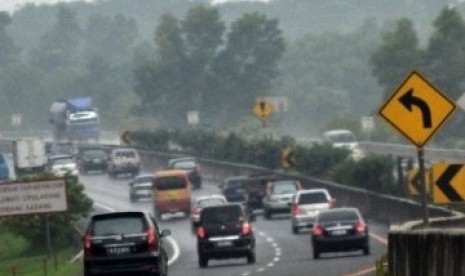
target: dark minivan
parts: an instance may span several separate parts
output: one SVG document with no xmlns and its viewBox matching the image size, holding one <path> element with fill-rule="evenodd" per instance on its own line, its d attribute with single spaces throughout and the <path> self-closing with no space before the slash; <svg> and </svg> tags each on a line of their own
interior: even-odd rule
<svg viewBox="0 0 465 276">
<path fill-rule="evenodd" d="M 254 216 L 247 217 L 246 213 L 240 204 L 231 204 L 211 206 L 202 209 L 197 230 L 197 241 L 198 261 L 201 268 L 207 267 L 209 259 L 225 259 L 246 257 L 248 264 L 255 263 L 255 239 L 253 230 L 250 222 L 256 220 Z"/>
<path fill-rule="evenodd" d="M 128 212 L 115 212 L 95 215 L 91 217 L 85 236 L 83 238 L 84 260 L 84 276 L 105 274 L 106 275 L 139 275 L 139 273 L 144 273 L 150 275 L 164 276 L 168 274 L 168 257 L 163 245 L 163 238 L 170 235 L 170 230 L 159 230 L 157 223 L 152 215 L 146 212 L 136 211 Z"/>
</svg>

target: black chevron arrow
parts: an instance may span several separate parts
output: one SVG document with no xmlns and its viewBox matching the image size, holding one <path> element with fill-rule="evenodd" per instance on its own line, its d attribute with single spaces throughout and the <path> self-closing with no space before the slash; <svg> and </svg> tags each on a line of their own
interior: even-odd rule
<svg viewBox="0 0 465 276">
<path fill-rule="evenodd" d="M 426 128 L 431 128 L 432 126 L 432 121 L 430 108 L 426 102 L 420 98 L 413 95 L 413 89 L 410 89 L 403 95 L 399 98 L 399 100 L 403 106 L 409 110 L 410 111 L 412 111 L 414 105 L 418 107 L 421 111 L 422 115 L 423 127 Z"/>
<path fill-rule="evenodd" d="M 464 166 L 461 164 L 452 164 L 447 167 L 447 168 L 437 181 L 437 186 L 451 202 L 462 201 L 463 201 L 463 199 L 456 191 L 451 185 L 451 181 L 455 176 L 461 169 Z"/>
<path fill-rule="evenodd" d="M 420 194 L 422 190 L 421 186 L 420 177 L 420 172 L 418 171 L 415 175 L 411 181 L 412 186 L 416 189 L 417 193 Z"/>
<path fill-rule="evenodd" d="M 294 155 L 293 151 L 290 151 L 287 155 L 285 159 L 287 163 L 288 163 L 290 167 L 294 168 L 296 166 L 295 162 Z"/>
</svg>

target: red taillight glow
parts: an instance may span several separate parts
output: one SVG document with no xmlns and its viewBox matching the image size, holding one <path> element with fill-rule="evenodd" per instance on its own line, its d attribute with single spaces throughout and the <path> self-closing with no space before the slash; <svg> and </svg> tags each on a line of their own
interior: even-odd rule
<svg viewBox="0 0 465 276">
<path fill-rule="evenodd" d="M 247 235 L 251 233 L 252 233 L 252 228 L 250 224 L 248 223 L 244 223 L 242 226 L 242 233 L 243 235 Z"/>
<path fill-rule="evenodd" d="M 366 225 L 362 222 L 357 222 L 354 227 L 357 232 L 364 232 L 366 229 Z"/>
<path fill-rule="evenodd" d="M 315 236 L 319 236 L 323 234 L 323 229 L 321 225 L 320 224 L 316 224 L 313 228 L 313 235 Z"/>
<path fill-rule="evenodd" d="M 91 256 L 91 235 L 88 233 L 87 232 L 83 238 L 84 251 L 84 255 L 86 256 Z"/>
<path fill-rule="evenodd" d="M 150 252 L 157 251 L 158 249 L 157 237 L 154 229 L 148 229 L 147 232 L 147 239 L 148 249 Z"/>
<path fill-rule="evenodd" d="M 196 232 L 197 236 L 197 237 L 202 239 L 205 238 L 206 234 L 206 232 L 204 228 L 202 227 L 198 227 Z"/>
<path fill-rule="evenodd" d="M 293 216 L 302 215 L 303 213 L 302 209 L 297 205 L 293 205 L 292 210 L 292 214 Z"/>
</svg>

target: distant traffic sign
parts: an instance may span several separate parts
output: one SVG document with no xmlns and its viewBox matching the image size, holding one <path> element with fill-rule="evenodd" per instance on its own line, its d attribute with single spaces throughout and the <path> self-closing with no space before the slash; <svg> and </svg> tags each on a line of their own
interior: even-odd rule
<svg viewBox="0 0 465 276">
<path fill-rule="evenodd" d="M 433 175 L 434 179 L 433 196 L 434 203 L 441 204 L 441 203 L 464 202 L 465 200 L 465 164 L 454 164 L 440 163 L 433 165 Z"/>
<path fill-rule="evenodd" d="M 254 107 L 253 106 L 253 111 L 257 117 L 258 117 L 263 120 L 270 116 L 274 111 L 274 108 L 271 102 L 265 98 L 261 98 L 259 99 L 258 99 Z"/>
<path fill-rule="evenodd" d="M 294 151 L 289 147 L 287 147 L 281 150 L 281 163 L 282 167 L 286 169 L 295 168 L 296 166 L 296 164 L 294 156 Z"/>
<path fill-rule="evenodd" d="M 420 176 L 421 176 L 418 169 L 412 169 L 407 172 L 407 179 L 408 181 L 407 186 L 407 190 L 410 195 L 420 195 L 422 191 Z M 426 192 L 429 193 L 430 189 L 430 183 L 431 175 L 429 170 L 425 170 L 425 184 Z"/>
<path fill-rule="evenodd" d="M 418 147 L 423 147 L 427 142 L 450 115 L 456 107 L 455 103 L 447 98 L 442 92 L 431 84 L 419 73 L 414 71 L 405 80 L 384 104 L 378 113 L 404 135 L 409 140 Z"/>
<path fill-rule="evenodd" d="M 130 145 L 131 143 L 130 138 L 131 132 L 129 131 L 125 131 L 121 134 L 120 139 L 121 143 L 125 145 Z"/>
</svg>

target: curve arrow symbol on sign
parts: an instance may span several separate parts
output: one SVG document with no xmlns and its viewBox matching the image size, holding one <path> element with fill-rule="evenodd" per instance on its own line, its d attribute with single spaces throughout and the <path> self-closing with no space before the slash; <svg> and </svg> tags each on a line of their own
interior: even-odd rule
<svg viewBox="0 0 465 276">
<path fill-rule="evenodd" d="M 418 107 L 421 111 L 422 115 L 423 127 L 426 128 L 432 128 L 432 120 L 430 108 L 426 102 L 420 98 L 414 96 L 413 93 L 413 89 L 409 89 L 406 93 L 399 98 L 399 100 L 404 107 L 410 111 L 412 111 L 414 105 Z"/>
<path fill-rule="evenodd" d="M 464 166 L 461 164 L 452 164 L 447 167 L 447 169 L 442 174 L 437 181 L 437 186 L 447 197 L 451 202 L 462 201 L 464 200 L 462 198 L 451 185 L 452 180 L 461 169 Z"/>
</svg>

